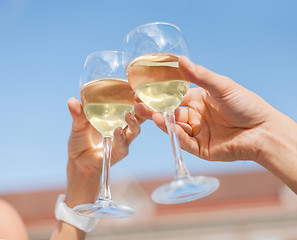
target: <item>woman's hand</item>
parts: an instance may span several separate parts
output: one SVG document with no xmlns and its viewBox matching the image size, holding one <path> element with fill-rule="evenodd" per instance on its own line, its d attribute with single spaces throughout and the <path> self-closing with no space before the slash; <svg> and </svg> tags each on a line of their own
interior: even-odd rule
<svg viewBox="0 0 297 240">
<path fill-rule="evenodd" d="M 94 202 L 98 196 L 99 186 L 103 156 L 103 147 L 101 134 L 95 129 L 93 127 L 86 118 L 80 103 L 74 98 L 70 98 L 68 101 L 69 110 L 73 119 L 72 129 L 68 144 L 68 155 L 67 178 L 67 190 L 65 203 L 70 207 L 73 207 L 80 204 Z M 112 149 L 111 164 L 114 164 L 125 157 L 128 153 L 130 144 L 137 136 L 140 132 L 140 126 L 139 122 L 135 116 L 131 114 L 127 114 L 125 119 L 128 125 L 125 129 L 119 128 L 115 130 Z"/>
<path fill-rule="evenodd" d="M 257 153 L 260 142 L 256 141 L 263 130 L 274 114 L 274 109 L 260 97 L 239 85 L 230 79 L 212 72 L 201 66 L 194 65 L 187 58 L 182 57 L 179 62 L 180 70 L 185 79 L 205 88 L 193 88 L 189 89 L 181 105 L 176 111 L 175 114 L 177 125 L 177 131 L 181 146 L 185 150 L 203 159 L 211 160 L 230 161 L 240 159 L 253 159 Z M 143 104 L 139 103 L 136 107 L 136 111 L 139 116 L 153 119 L 162 130 L 166 131 L 164 120 L 160 113 L 155 113 Z M 254 142 L 258 142 L 256 146 Z"/>
<path fill-rule="evenodd" d="M 79 101 L 74 98 L 70 98 L 68 101 L 69 110 L 73 119 L 71 134 L 69 138 L 68 147 L 67 183 L 66 197 L 65 202 L 67 206 L 72 208 L 81 204 L 95 202 L 99 192 L 99 188 L 103 155 L 103 151 L 102 138 L 98 131 L 93 128 L 86 118 L 81 105 Z M 111 164 L 114 164 L 125 157 L 128 154 L 129 146 L 140 132 L 140 126 L 139 122 L 135 116 L 131 114 L 127 114 L 125 119 L 128 125 L 125 129 L 119 128 L 115 130 L 112 149 Z M 71 225 L 59 220 L 57 226 L 52 235 L 50 240 L 62 240 L 66 239 L 81 240 L 85 239 L 86 233 Z"/>
<path fill-rule="evenodd" d="M 272 172 L 285 182 L 291 189 L 297 193 L 297 124 L 291 119 L 275 109 L 256 94 L 246 89 L 227 77 L 215 73 L 203 67 L 193 63 L 185 57 L 181 57 L 179 61 L 179 68 L 184 79 L 199 86 L 198 88 L 190 88 L 180 107 L 176 110 L 175 114 L 177 125 L 177 132 L 180 142 L 181 148 L 201 158 L 208 160 L 230 161 L 239 160 L 254 160 Z M 153 120 L 159 128 L 166 132 L 163 116 L 159 113 L 155 113 L 142 103 L 138 103 L 135 107 L 136 114 L 141 117 Z"/>
</svg>

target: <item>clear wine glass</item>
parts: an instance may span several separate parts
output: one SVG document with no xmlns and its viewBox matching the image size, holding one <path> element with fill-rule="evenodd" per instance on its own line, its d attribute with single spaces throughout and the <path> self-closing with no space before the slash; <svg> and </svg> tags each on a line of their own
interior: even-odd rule
<svg viewBox="0 0 297 240">
<path fill-rule="evenodd" d="M 181 55 L 189 56 L 187 45 L 180 29 L 173 24 L 160 22 L 156 22 L 143 25 L 136 28 L 129 32 L 124 39 L 123 47 L 124 55 L 123 61 L 126 67 L 126 74 L 129 82 L 132 88 L 141 101 L 155 111 L 163 114 L 169 136 L 171 141 L 175 162 L 175 179 L 171 182 L 161 186 L 152 193 L 152 200 L 158 203 L 167 204 L 181 203 L 194 200 L 205 196 L 215 191 L 219 186 L 219 182 L 217 178 L 202 176 L 192 177 L 186 167 L 183 161 L 179 142 L 175 128 L 175 118 L 174 111 L 179 106 L 189 87 L 189 82 L 184 79 L 179 71 L 178 60 Z"/>
<path fill-rule="evenodd" d="M 74 207 L 74 211 L 82 215 L 98 218 L 116 218 L 132 216 L 135 213 L 134 210 L 126 206 L 118 205 L 112 200 L 109 183 L 110 179 L 110 166 L 111 152 L 114 130 L 118 127 L 124 128 L 127 124 L 125 121 L 125 115 L 129 112 L 134 112 L 134 93 L 126 79 L 125 70 L 122 63 L 122 52 L 114 51 L 101 51 L 90 54 L 86 59 L 81 73 L 80 84 L 80 92 L 83 109 L 87 118 L 97 131 L 101 133 L 103 140 L 103 152 L 104 152 L 99 196 L 95 203 L 85 204 Z"/>
</svg>

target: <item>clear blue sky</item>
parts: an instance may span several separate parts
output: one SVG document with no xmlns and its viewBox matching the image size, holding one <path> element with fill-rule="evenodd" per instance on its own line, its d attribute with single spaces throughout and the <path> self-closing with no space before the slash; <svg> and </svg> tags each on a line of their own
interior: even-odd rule
<svg viewBox="0 0 297 240">
<path fill-rule="evenodd" d="M 192 60 L 216 72 L 227 75 L 244 86 L 257 93 L 274 106 L 297 121 L 297 0 L 251 0 L 247 1 L 229 0 L 151 0 L 147 1 L 115 0 L 62 1 L 16 0 L 1 0 L 0 5 L 0 64 L 1 82 L 0 93 L 1 97 L 0 140 L 0 193 L 49 188 L 66 185 L 67 142 L 71 125 L 71 121 L 66 102 L 69 97 L 73 96 L 79 99 L 79 75 L 85 57 L 92 52 L 100 50 L 121 50 L 123 37 L 133 28 L 144 23 L 159 21 L 171 22 L 181 28 L 188 43 Z M 112 168 L 112 178 L 116 179 L 124 177 L 141 178 L 171 176 L 174 172 L 172 156 L 168 137 L 149 121 L 142 125 L 142 133 L 132 144 L 129 157 Z M 226 163 L 210 163 L 185 153 L 184 158 L 192 173 L 214 174 L 249 169 L 259 169 L 256 165 L 248 162 Z"/>
</svg>

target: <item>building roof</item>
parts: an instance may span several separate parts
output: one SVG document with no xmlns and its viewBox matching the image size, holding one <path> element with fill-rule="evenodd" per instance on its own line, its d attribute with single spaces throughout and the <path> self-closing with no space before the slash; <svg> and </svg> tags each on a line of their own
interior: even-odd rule
<svg viewBox="0 0 297 240">
<path fill-rule="evenodd" d="M 243 223 L 256 222 L 257 219 L 268 222 L 274 219 L 292 219 L 297 222 L 297 198 L 281 181 L 269 172 L 264 171 L 243 172 L 217 176 L 220 181 L 220 188 L 212 194 L 206 197 L 191 202 L 179 204 L 162 205 L 153 203 L 150 197 L 151 192 L 157 187 L 164 183 L 169 181 L 168 179 L 145 181 L 130 180 L 112 185 L 112 192 L 114 200 L 130 206 L 136 210 L 136 215 L 128 219 L 101 220 L 95 233 L 103 235 L 112 230 L 113 233 L 129 230 L 130 233 L 142 229 L 142 231 L 149 229 L 174 229 L 184 225 L 191 227 L 193 222 L 197 229 L 202 226 L 206 227 L 215 226 L 219 227 L 227 224 L 229 226 L 236 223 Z M 57 195 L 66 191 L 63 189 L 54 189 L 35 192 L 29 192 L 9 194 L 0 196 L 12 204 L 18 210 L 25 222 L 33 239 L 46 239 L 55 226 L 54 209 Z"/>
</svg>

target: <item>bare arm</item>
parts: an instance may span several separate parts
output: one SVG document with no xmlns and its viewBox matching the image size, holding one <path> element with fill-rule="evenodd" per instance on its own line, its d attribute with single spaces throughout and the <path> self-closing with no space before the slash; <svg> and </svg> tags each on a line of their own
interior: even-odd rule
<svg viewBox="0 0 297 240">
<path fill-rule="evenodd" d="M 28 237 L 26 231 L 25 226 L 19 214 L 14 207 L 7 202 L 5 201 L 0 199 L 0 239 L 19 240 L 28 240 Z"/>
<path fill-rule="evenodd" d="M 95 202 L 98 195 L 100 176 L 103 156 L 102 141 L 101 135 L 90 125 L 84 114 L 81 106 L 78 100 L 71 98 L 68 102 L 70 112 L 73 119 L 72 130 L 69 140 L 68 145 L 67 185 L 65 204 L 72 208 L 80 204 Z M 130 144 L 140 132 L 140 126 L 138 120 L 132 115 L 127 115 L 125 120 L 129 124 L 124 130 L 116 129 L 114 136 L 112 156 L 111 163 L 114 164 L 125 157 L 128 153 Z M 63 221 L 58 221 L 57 226 L 52 235 L 51 240 L 63 240 L 67 239 L 78 240 L 82 240 L 86 238 L 86 233 Z"/>
</svg>

